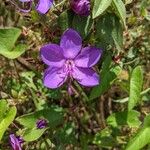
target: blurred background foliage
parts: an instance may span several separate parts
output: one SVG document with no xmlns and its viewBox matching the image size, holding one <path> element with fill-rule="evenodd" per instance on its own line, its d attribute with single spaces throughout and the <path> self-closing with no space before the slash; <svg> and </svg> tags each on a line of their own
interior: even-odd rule
<svg viewBox="0 0 150 150">
<path fill-rule="evenodd" d="M 150 150 L 150 61 L 150 0 L 107 0 L 91 0 L 91 16 L 87 17 L 82 17 L 73 13 L 67 0 L 55 0 L 55 6 L 49 11 L 47 15 L 40 15 L 34 9 L 29 13 L 26 14 L 18 12 L 15 6 L 8 0 L 0 0 L 0 96 L 0 150 L 10 150 L 8 135 L 12 133 L 23 136 L 24 140 L 23 149 L 30 150 L 48 150 L 52 149 L 63 150 L 70 150 L 74 149 L 91 150 L 103 149 L 114 150 L 137 150 L 141 149 Z M 101 79 L 101 84 L 93 88 L 85 88 L 80 86 L 75 82 L 73 83 L 74 95 L 69 96 L 65 85 L 59 89 L 51 90 L 44 87 L 42 83 L 42 74 L 45 67 L 41 61 L 39 54 L 39 50 L 42 45 L 46 43 L 58 43 L 62 34 L 67 28 L 72 28 L 78 31 L 84 39 L 83 43 L 85 46 L 89 44 L 102 48 L 104 54 L 95 69 L 99 72 Z M 40 118 L 45 118 L 48 122 L 48 127 L 41 130 L 35 128 L 35 122 Z"/>
</svg>

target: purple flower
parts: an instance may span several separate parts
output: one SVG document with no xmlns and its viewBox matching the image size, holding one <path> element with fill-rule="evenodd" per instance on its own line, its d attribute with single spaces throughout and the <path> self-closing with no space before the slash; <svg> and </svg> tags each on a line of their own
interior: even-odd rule
<svg viewBox="0 0 150 150">
<path fill-rule="evenodd" d="M 43 14 L 46 14 L 50 8 L 51 8 L 53 4 L 53 0 L 38 0 L 38 4 L 36 5 L 36 9 L 39 13 Z M 29 3 L 30 5 L 29 9 L 20 9 L 20 11 L 27 12 L 29 12 L 31 10 L 32 6 L 33 0 L 18 0 L 24 3 Z"/>
<path fill-rule="evenodd" d="M 10 143 L 13 149 L 14 150 L 22 150 L 21 145 L 24 141 L 20 136 L 16 137 L 14 134 L 10 134 L 9 139 L 10 137 Z"/>
<path fill-rule="evenodd" d="M 42 129 L 46 127 L 47 125 L 47 121 L 44 119 L 40 119 L 36 122 L 36 126 L 38 129 Z"/>
<path fill-rule="evenodd" d="M 49 88 L 57 88 L 61 86 L 68 78 L 69 76 L 69 82 L 68 82 L 70 85 L 70 80 L 75 79 L 82 85 L 90 87 L 91 86 L 95 86 L 99 84 L 99 76 L 92 68 L 98 61 L 100 58 L 101 54 L 101 50 L 95 47 L 90 46 L 88 47 L 82 48 L 82 40 L 80 36 L 76 31 L 72 29 L 67 29 L 62 36 L 60 43 L 60 46 L 56 44 L 48 44 L 42 47 L 41 50 L 41 57 L 44 63 L 48 65 L 49 66 L 46 70 L 44 74 L 44 85 Z"/>
<path fill-rule="evenodd" d="M 90 0 L 71 0 L 71 2 L 70 2 L 72 10 L 76 13 L 82 16 L 88 16 L 90 13 Z"/>
</svg>

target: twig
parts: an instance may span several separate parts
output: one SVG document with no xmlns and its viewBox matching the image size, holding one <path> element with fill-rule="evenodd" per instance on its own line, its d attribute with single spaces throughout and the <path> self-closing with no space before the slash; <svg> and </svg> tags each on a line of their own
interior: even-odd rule
<svg viewBox="0 0 150 150">
<path fill-rule="evenodd" d="M 102 129 L 106 127 L 105 119 L 104 112 L 104 100 L 105 100 L 104 96 L 101 96 L 99 100 L 99 107 L 100 115 L 101 123 L 101 127 Z"/>
<path fill-rule="evenodd" d="M 89 101 L 89 99 L 85 92 L 83 90 L 75 80 L 74 82 L 75 86 L 76 86 L 81 94 L 84 98 L 84 100 Z"/>
<path fill-rule="evenodd" d="M 16 73 L 17 74 L 20 85 L 21 85 L 21 78 L 19 74 L 15 60 L 13 60 L 13 62 Z"/>
<path fill-rule="evenodd" d="M 36 70 L 33 65 L 32 65 L 23 58 L 22 57 L 18 57 L 20 58 L 17 58 L 17 61 L 29 70 L 31 70 L 35 72 L 36 72 Z"/>
</svg>

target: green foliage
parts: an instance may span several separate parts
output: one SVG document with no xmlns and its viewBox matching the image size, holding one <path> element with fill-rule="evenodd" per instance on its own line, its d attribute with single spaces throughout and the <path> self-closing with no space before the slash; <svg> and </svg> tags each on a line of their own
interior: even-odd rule
<svg viewBox="0 0 150 150">
<path fill-rule="evenodd" d="M 27 128 L 31 129 L 35 128 L 36 124 L 36 121 L 39 119 L 44 118 L 48 120 L 48 124 L 50 128 L 53 128 L 59 125 L 63 122 L 63 112 L 62 108 L 52 107 L 48 109 L 45 109 L 38 111 L 28 114 L 21 116 L 16 119 L 20 124 Z"/>
<path fill-rule="evenodd" d="M 0 103 L 0 123 L 2 121 L 4 116 L 7 109 L 7 104 L 6 100 L 1 100 Z"/>
<path fill-rule="evenodd" d="M 143 16 L 148 20 L 150 21 L 150 16 L 148 12 L 148 6 L 150 5 L 150 1 L 148 0 L 143 0 L 141 4 L 140 11 L 142 16 Z"/>
<path fill-rule="evenodd" d="M 7 28 L 5 29 L 0 29 L 0 54 L 10 59 L 14 59 L 18 57 L 25 52 L 26 47 L 27 46 L 23 44 L 19 44 L 15 46 L 15 44 L 17 40 L 21 33 L 21 30 L 17 28 Z"/>
<path fill-rule="evenodd" d="M 116 46 L 117 50 L 121 51 L 123 46 L 123 30 L 119 20 L 115 15 L 111 13 L 108 13 L 104 15 L 100 18 L 98 20 L 96 24 L 96 35 L 95 35 L 98 41 L 98 45 L 100 45 L 103 49 L 104 47 L 104 50 L 108 49 L 110 47 Z M 110 25 L 111 23 L 111 27 Z"/>
<path fill-rule="evenodd" d="M 137 1 L 129 0 L 91 0 L 90 16 L 81 16 L 77 14 L 71 9 L 70 0 L 54 0 L 54 6 L 44 15 L 39 14 L 33 7 L 32 11 L 26 14 L 16 12 L 14 6 L 4 1 L 0 0 L 0 82 L 0 150 L 10 149 L 8 142 L 10 132 L 20 136 L 26 141 L 22 145 L 24 149 L 35 150 L 46 150 L 55 149 L 59 150 L 70 149 L 81 149 L 85 150 L 92 149 L 104 149 L 109 150 L 113 149 L 126 150 L 150 149 L 150 117 L 149 112 L 150 92 L 149 83 L 150 85 L 149 74 L 150 46 L 149 42 L 150 36 L 149 19 L 150 21 L 149 8 L 150 0 Z M 71 86 L 73 93 L 70 97 L 67 90 L 68 84 L 64 84 L 60 89 L 49 89 L 44 87 L 42 79 L 43 69 L 47 66 L 44 66 L 39 55 L 39 48 L 46 43 L 59 43 L 62 34 L 67 28 L 72 28 L 78 31 L 83 40 L 82 43 L 83 47 L 88 46 L 95 46 L 102 49 L 102 55 L 100 60 L 96 66 L 92 67 L 100 76 L 100 84 L 95 87 L 85 87 L 71 80 Z M 40 119 L 45 119 L 48 123 L 46 127 L 38 130 L 36 122 Z M 27 45 L 30 49 L 20 58 L 18 57 L 25 52 Z M 15 61 L 9 60 L 14 58 L 18 58 Z M 14 121 L 16 114 L 18 118 Z"/>
<path fill-rule="evenodd" d="M 86 38 L 89 34 L 90 33 L 93 26 L 92 27 L 93 23 L 93 22 L 90 16 L 88 17 L 82 17 L 75 15 L 73 19 L 73 25 L 72 25 L 75 30 L 76 30 L 80 33 L 83 38 Z"/>
<path fill-rule="evenodd" d="M 130 110 L 136 106 L 140 99 L 140 94 L 142 89 L 143 83 L 143 75 L 142 70 L 140 66 L 136 67 L 132 72 L 130 82 L 130 92 L 128 106 L 128 110 Z"/>
<path fill-rule="evenodd" d="M 117 65 L 115 66 L 111 66 L 111 62 L 112 60 L 109 54 L 105 59 L 102 66 L 102 71 L 100 75 L 102 76 L 100 76 L 101 80 L 101 84 L 93 88 L 90 94 L 90 98 L 91 100 L 98 97 L 102 94 L 110 87 L 113 82 L 117 77 L 121 71 L 121 67 Z"/>
<path fill-rule="evenodd" d="M 59 125 L 63 123 L 63 112 L 62 108 L 54 107 L 52 107 L 48 109 L 42 109 L 44 110 L 37 111 L 33 113 L 28 114 L 21 116 L 16 119 L 20 124 L 24 126 L 24 127 L 23 131 L 22 129 L 23 135 L 24 140 L 29 141 L 34 141 L 41 137 L 44 132 L 49 128 L 51 129 L 51 130 L 55 128 Z M 48 122 L 48 126 L 45 128 L 41 129 L 37 129 L 36 126 L 36 122 L 40 119 L 46 119 Z"/>
<path fill-rule="evenodd" d="M 111 130 L 107 128 L 104 129 L 100 131 L 102 132 L 98 132 L 95 136 L 93 142 L 95 144 L 99 146 L 99 147 L 110 148 L 114 146 L 115 144 L 116 146 L 117 141 L 115 140 L 111 134 Z"/>
<path fill-rule="evenodd" d="M 67 10 L 62 13 L 61 14 L 58 18 L 58 24 L 61 28 L 62 31 L 64 31 L 72 25 L 73 13 L 72 15 L 71 11 Z"/>
<path fill-rule="evenodd" d="M 23 134 L 23 139 L 28 142 L 34 141 L 41 137 L 47 129 L 48 128 L 38 129 L 35 128 L 31 129 L 26 129 Z"/>
<path fill-rule="evenodd" d="M 125 5 L 122 0 L 113 0 L 113 6 L 115 10 L 115 12 L 120 18 L 125 28 L 126 26 L 126 10 Z"/>
<path fill-rule="evenodd" d="M 131 138 L 127 145 L 127 146 L 125 150 L 133 150 L 133 149 L 135 150 L 139 150 L 143 148 L 145 146 L 150 143 L 150 135 L 149 137 L 150 129 L 150 122 L 149 124 L 150 120 L 150 115 L 146 116 L 146 117 L 144 121 L 144 126 L 140 129 L 139 130 L 133 138 Z"/>
<path fill-rule="evenodd" d="M 73 145 L 77 144 L 77 141 L 75 137 L 75 125 L 72 123 L 68 123 L 64 125 L 64 127 L 58 130 L 57 131 L 54 137 L 59 142 L 59 146 L 60 144 L 62 148 L 63 145 L 69 144 L 73 144 Z"/>
<path fill-rule="evenodd" d="M 9 107 L 7 106 L 7 102 L 5 100 L 1 100 L 0 103 L 0 111 L 1 109 L 0 114 L 0 141 L 1 141 L 4 134 L 10 124 L 11 124 L 15 117 L 17 112 L 17 110 L 15 106 L 11 107 Z"/>
<path fill-rule="evenodd" d="M 97 17 L 103 13 L 111 4 L 112 0 L 106 0 L 108 1 L 104 0 L 95 0 L 94 3 L 92 14 L 93 15 L 93 19 Z"/>
<path fill-rule="evenodd" d="M 113 127 L 120 127 L 118 126 L 128 125 L 130 127 L 139 127 L 139 126 L 141 123 L 139 120 L 140 113 L 134 110 L 132 110 L 128 112 L 128 111 L 114 113 L 107 118 L 107 121 L 108 125 L 109 125 Z"/>
</svg>

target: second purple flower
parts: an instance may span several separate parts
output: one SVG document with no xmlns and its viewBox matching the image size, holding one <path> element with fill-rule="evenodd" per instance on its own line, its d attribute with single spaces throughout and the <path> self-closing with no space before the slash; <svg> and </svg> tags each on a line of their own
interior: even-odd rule
<svg viewBox="0 0 150 150">
<path fill-rule="evenodd" d="M 102 51 L 98 48 L 90 46 L 88 47 L 82 48 L 82 40 L 80 36 L 76 31 L 72 29 L 67 29 L 62 36 L 60 43 L 60 46 L 56 44 L 48 44 L 42 47 L 41 50 L 41 57 L 44 63 L 48 65 L 49 66 L 46 70 L 44 74 L 44 85 L 49 88 L 57 88 L 61 86 L 65 81 L 69 80 L 68 82 L 69 84 L 71 80 L 76 79 L 81 85 L 90 87 L 91 86 L 95 86 L 99 84 L 99 76 L 92 68 L 99 60 L 101 56 Z"/>
<path fill-rule="evenodd" d="M 87 16 L 90 15 L 90 0 L 70 0 L 71 7 L 73 11 L 79 15 L 83 16 Z"/>
<path fill-rule="evenodd" d="M 53 4 L 53 0 L 38 0 L 38 2 L 36 6 L 36 10 L 40 13 L 42 14 L 46 14 L 50 8 L 51 8 Z M 27 9 L 21 9 L 21 11 L 25 12 L 29 12 L 31 9 L 32 5 L 34 2 L 34 0 L 18 0 L 24 3 L 30 3 L 30 8 L 26 10 Z"/>
</svg>

